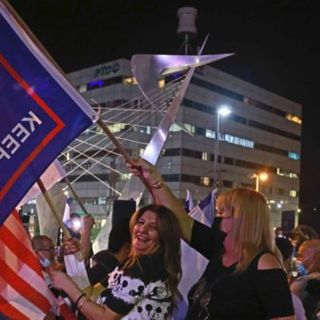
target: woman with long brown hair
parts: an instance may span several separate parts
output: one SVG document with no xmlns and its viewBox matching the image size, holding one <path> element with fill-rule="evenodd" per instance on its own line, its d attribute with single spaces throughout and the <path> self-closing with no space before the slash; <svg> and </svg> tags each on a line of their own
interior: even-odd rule
<svg viewBox="0 0 320 320">
<path fill-rule="evenodd" d="M 285 273 L 283 269 L 281 256 L 274 242 L 274 236 L 271 224 L 270 212 L 267 201 L 262 194 L 253 190 L 244 188 L 235 188 L 220 194 L 216 202 L 216 213 L 213 227 L 209 228 L 187 215 L 182 204 L 173 194 L 163 180 L 157 169 L 145 160 L 140 159 L 128 165 L 134 175 L 142 175 L 149 185 L 157 204 L 164 204 L 174 212 L 180 223 L 183 239 L 210 261 L 200 279 L 189 292 L 189 308 L 186 320 L 203 319 L 240 319 L 253 320 L 272 319 L 291 320 L 295 319 L 291 296 Z"/>
<path fill-rule="evenodd" d="M 52 272 L 52 278 L 55 286 L 65 291 L 81 312 L 89 319 L 169 319 L 172 312 L 177 294 L 177 286 L 181 276 L 180 254 L 180 241 L 181 231 L 178 220 L 172 212 L 164 206 L 156 205 L 149 205 L 138 210 L 132 217 L 130 221 L 130 228 L 132 240 L 130 253 L 127 261 L 109 274 L 108 285 L 102 295 L 98 304 L 90 300 L 76 285 L 68 276 L 60 272 Z"/>
</svg>

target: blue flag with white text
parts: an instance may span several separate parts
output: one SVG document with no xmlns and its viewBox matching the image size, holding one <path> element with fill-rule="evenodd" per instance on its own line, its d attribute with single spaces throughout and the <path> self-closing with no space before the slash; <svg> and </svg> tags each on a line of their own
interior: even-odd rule
<svg viewBox="0 0 320 320">
<path fill-rule="evenodd" d="M 72 140 L 95 121 L 95 114 L 90 107 L 28 35 L 16 19 L 16 15 L 0 0 L 0 105 L 1 109 L 0 122 L 0 225 L 4 221 L 26 193 L 50 164 Z"/>
</svg>

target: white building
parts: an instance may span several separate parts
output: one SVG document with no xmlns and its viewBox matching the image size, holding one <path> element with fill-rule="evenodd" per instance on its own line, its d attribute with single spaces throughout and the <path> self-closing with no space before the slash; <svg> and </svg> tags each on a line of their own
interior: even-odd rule
<svg viewBox="0 0 320 320">
<path fill-rule="evenodd" d="M 183 124 L 194 136 L 181 130 L 180 126 L 173 125 L 158 165 L 166 180 L 179 198 L 184 199 L 187 189 L 191 190 L 194 200 L 199 200 L 207 195 L 212 186 L 214 165 L 214 157 L 218 107 L 223 104 L 229 105 L 233 112 L 226 118 L 220 118 L 219 156 L 217 166 L 218 185 L 222 188 L 230 188 L 234 186 L 243 186 L 255 188 L 256 180 L 252 176 L 261 172 L 268 172 L 268 180 L 259 183 L 259 190 L 265 194 L 269 201 L 273 214 L 274 225 L 281 225 L 281 211 L 286 210 L 298 211 L 301 140 L 301 122 L 302 106 L 294 102 L 209 66 L 197 70 L 194 75 L 177 118 L 177 124 Z M 130 62 L 124 59 L 114 61 L 73 72 L 68 75 L 71 82 L 92 105 L 92 98 L 103 106 L 115 106 L 138 97 L 139 92 L 131 73 Z M 74 186 L 92 213 L 104 213 L 101 208 L 112 194 L 88 176 L 84 175 Z M 101 169 L 100 176 L 112 183 L 115 188 L 121 191 L 124 181 L 112 180 L 112 173 Z M 137 138 L 148 141 L 153 133 L 150 126 L 137 132 Z M 126 127 L 117 122 L 113 130 L 118 126 L 120 131 Z M 131 150 L 131 154 L 139 155 L 141 150 Z M 128 143 L 125 148 L 136 148 Z M 118 160 L 113 166 L 121 166 Z M 107 161 L 112 162 L 112 157 Z"/>
</svg>

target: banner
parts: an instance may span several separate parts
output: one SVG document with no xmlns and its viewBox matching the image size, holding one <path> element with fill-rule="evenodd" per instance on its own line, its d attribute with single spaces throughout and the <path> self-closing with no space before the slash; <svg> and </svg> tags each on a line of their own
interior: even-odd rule
<svg viewBox="0 0 320 320">
<path fill-rule="evenodd" d="M 69 143 L 96 120 L 96 116 L 87 103 L 70 84 L 46 54 L 40 49 L 41 45 L 37 45 L 29 31 L 22 27 L 20 20 L 6 1 L 0 1 L 0 103 L 1 109 L 0 128 L 0 224 L 2 223 L 44 171 Z"/>
</svg>

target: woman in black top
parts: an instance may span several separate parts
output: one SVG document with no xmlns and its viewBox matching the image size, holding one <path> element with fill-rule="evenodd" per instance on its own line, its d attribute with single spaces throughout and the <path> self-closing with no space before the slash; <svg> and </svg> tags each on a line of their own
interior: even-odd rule
<svg viewBox="0 0 320 320">
<path fill-rule="evenodd" d="M 187 319 L 244 319 L 248 320 L 271 319 L 291 320 L 295 319 L 290 292 L 285 273 L 282 267 L 281 256 L 274 243 L 274 238 L 270 218 L 270 212 L 266 201 L 262 194 L 250 189 L 238 188 L 222 193 L 218 198 L 216 205 L 216 216 L 213 228 L 209 228 L 194 220 L 187 215 L 183 207 L 163 181 L 161 176 L 154 166 L 141 159 L 135 161 L 135 166 L 128 165 L 132 173 L 143 176 L 152 189 L 154 198 L 158 204 L 164 204 L 172 210 L 178 218 L 181 226 L 183 239 L 210 260 L 204 273 L 200 279 L 189 292 L 189 307 Z"/>
<path fill-rule="evenodd" d="M 164 206 L 154 205 L 149 205 L 138 210 L 132 217 L 130 221 L 131 241 L 131 251 L 127 260 L 113 271 L 109 275 L 107 287 L 98 304 L 90 300 L 67 275 L 61 272 L 51 272 L 52 279 L 55 286 L 64 290 L 82 313 L 89 319 L 114 319 L 126 319 L 130 320 L 137 319 L 163 320 L 169 319 L 174 305 L 178 282 L 181 276 L 180 251 L 180 240 L 181 232 L 178 220 L 172 212 Z"/>
</svg>

